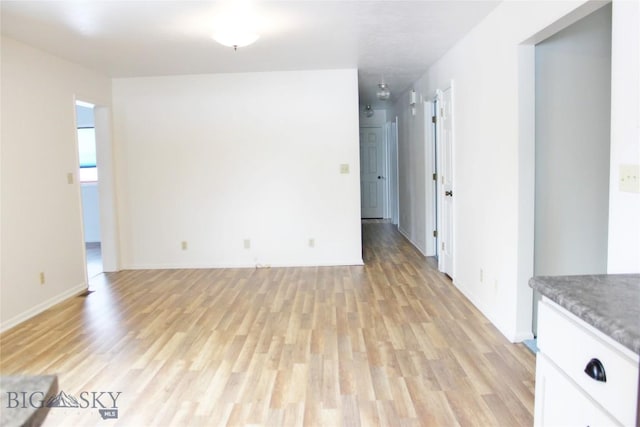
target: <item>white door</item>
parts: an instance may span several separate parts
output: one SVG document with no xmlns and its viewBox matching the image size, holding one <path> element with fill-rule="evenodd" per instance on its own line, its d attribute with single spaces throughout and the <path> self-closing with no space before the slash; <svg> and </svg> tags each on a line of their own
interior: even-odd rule
<svg viewBox="0 0 640 427">
<path fill-rule="evenodd" d="M 360 128 L 360 159 L 361 181 L 361 218 L 383 218 L 384 210 L 384 179 L 385 151 L 382 128 L 378 127 L 374 128 Z"/>
<path fill-rule="evenodd" d="M 438 194 L 440 214 L 438 216 L 439 224 L 438 228 L 440 245 L 438 257 L 438 269 L 453 278 L 453 196 L 453 171 L 452 167 L 453 143 L 452 88 L 448 88 L 442 94 L 438 103 L 439 110 L 437 119 L 439 134 L 437 140 L 438 164 L 438 181 L 439 185 Z"/>
</svg>

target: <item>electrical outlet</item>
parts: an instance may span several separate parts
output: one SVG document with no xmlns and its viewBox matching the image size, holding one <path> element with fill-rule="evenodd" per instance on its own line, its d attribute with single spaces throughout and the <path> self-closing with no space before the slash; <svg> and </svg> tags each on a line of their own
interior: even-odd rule
<svg viewBox="0 0 640 427">
<path fill-rule="evenodd" d="M 46 280 L 45 279 L 45 274 L 44 272 L 40 272 L 39 275 L 39 280 L 41 285 L 44 285 Z"/>
<path fill-rule="evenodd" d="M 250 239 L 245 239 L 244 242 L 244 249 L 250 249 L 251 247 L 251 243 Z"/>
<path fill-rule="evenodd" d="M 340 173 L 343 174 L 349 174 L 350 171 L 349 164 L 341 164 L 340 167 Z"/>
<path fill-rule="evenodd" d="M 315 246 L 315 240 L 314 238 L 310 238 L 308 242 L 308 246 L 311 248 L 314 248 Z"/>
<path fill-rule="evenodd" d="M 483 270 L 481 267 L 479 277 L 480 279 L 481 284 L 483 282 L 484 272 L 483 274 Z"/>
<path fill-rule="evenodd" d="M 640 193 L 640 165 L 626 164 L 622 164 L 619 168 L 619 187 L 620 191 L 627 192 L 636 193 Z"/>
<path fill-rule="evenodd" d="M 186 241 L 182 241 L 181 244 L 181 249 L 183 250 L 187 250 L 188 248 L 188 242 Z"/>
</svg>

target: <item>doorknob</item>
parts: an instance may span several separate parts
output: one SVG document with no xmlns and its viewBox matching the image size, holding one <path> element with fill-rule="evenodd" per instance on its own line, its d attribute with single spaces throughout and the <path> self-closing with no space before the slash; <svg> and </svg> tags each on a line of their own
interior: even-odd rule
<svg viewBox="0 0 640 427">
<path fill-rule="evenodd" d="M 451 191 L 445 191 L 445 196 L 448 196 L 452 197 L 453 196 L 453 192 Z"/>
</svg>

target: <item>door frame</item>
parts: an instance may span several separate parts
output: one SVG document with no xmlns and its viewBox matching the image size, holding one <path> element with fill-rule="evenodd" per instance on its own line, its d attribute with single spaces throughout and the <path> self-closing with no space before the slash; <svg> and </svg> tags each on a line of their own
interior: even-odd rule
<svg viewBox="0 0 640 427">
<path fill-rule="evenodd" d="M 425 232 L 426 252 L 427 256 L 433 256 L 438 257 L 438 224 L 437 220 L 438 216 L 437 210 L 438 204 L 437 196 L 438 192 L 437 177 L 437 152 L 436 147 L 437 131 L 436 125 L 432 118 L 436 116 L 437 98 L 435 97 L 424 101 L 425 145 L 425 200 L 426 204 L 425 209 Z"/>
<path fill-rule="evenodd" d="M 111 111 L 109 107 L 94 102 L 91 97 L 75 95 L 73 99 L 74 121 L 73 127 L 77 127 L 76 106 L 78 102 L 93 105 L 96 143 L 96 165 L 99 172 L 98 187 L 101 245 L 103 272 L 115 272 L 120 270 L 120 262 L 119 255 L 120 251 L 118 233 L 118 219 L 116 207 L 115 182 L 115 172 L 113 142 L 111 134 Z M 82 215 L 83 211 L 80 180 L 76 178 L 75 183 L 78 196 L 78 207 L 81 219 L 79 225 L 81 232 L 83 261 L 85 270 L 85 276 L 88 285 L 87 258 L 85 245 L 84 224 Z M 76 164 L 79 164 L 78 155 L 78 145 L 77 132 L 73 132 L 76 136 L 75 142 Z"/>
<path fill-rule="evenodd" d="M 382 125 L 383 137 L 383 148 L 385 153 L 384 166 L 384 174 L 385 178 L 384 183 L 383 197 L 384 201 L 383 212 L 383 218 L 387 219 L 391 217 L 391 181 L 390 176 L 391 166 L 390 161 L 391 157 L 390 153 L 391 151 L 390 123 L 386 122 Z"/>
<path fill-rule="evenodd" d="M 393 178 L 395 184 L 393 190 L 395 193 L 392 217 L 392 221 L 394 225 L 399 226 L 399 151 L 398 140 L 399 142 L 398 127 L 399 121 L 398 116 L 395 116 L 394 120 L 391 125 L 391 129 L 393 149 L 393 159 L 394 161 Z"/>
</svg>

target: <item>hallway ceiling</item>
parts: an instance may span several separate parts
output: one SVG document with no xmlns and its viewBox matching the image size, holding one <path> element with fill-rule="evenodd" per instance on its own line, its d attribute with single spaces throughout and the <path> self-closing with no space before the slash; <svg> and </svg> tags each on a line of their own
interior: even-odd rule
<svg viewBox="0 0 640 427">
<path fill-rule="evenodd" d="M 360 101 L 382 109 L 386 104 L 374 98 L 377 86 L 382 76 L 391 89 L 393 101 L 434 62 L 498 5 L 499 1 L 334 1 L 330 0 L 256 1 L 253 5 L 258 21 L 260 38 L 255 44 L 236 50 L 218 44 L 211 39 L 223 1 L 12 1 L 2 0 L 1 5 L 1 28 L 3 34 L 61 57 L 115 77 L 347 68 L 358 68 Z"/>
</svg>

